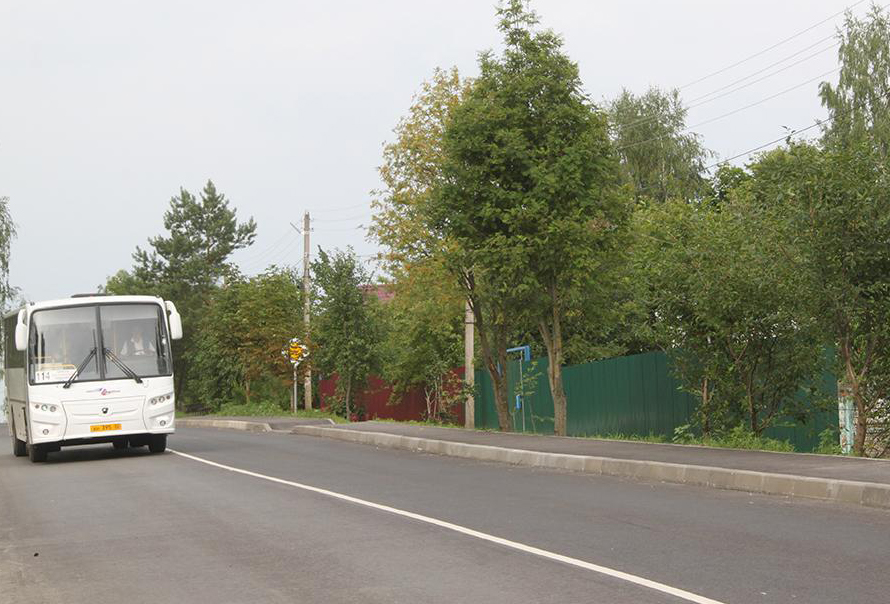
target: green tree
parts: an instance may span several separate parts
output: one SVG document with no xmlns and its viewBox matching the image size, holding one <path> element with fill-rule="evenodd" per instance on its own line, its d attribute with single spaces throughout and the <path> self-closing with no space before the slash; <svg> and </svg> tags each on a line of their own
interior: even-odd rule
<svg viewBox="0 0 890 604">
<path fill-rule="evenodd" d="M 429 318 L 437 321 L 436 325 L 416 326 L 440 334 L 449 333 L 454 323 L 462 320 L 463 311 L 451 301 L 468 298 L 475 314 L 475 331 L 479 338 L 486 368 L 491 372 L 500 428 L 511 430 L 511 417 L 508 410 L 506 375 L 496 369 L 506 366 L 506 353 L 511 316 L 504 299 L 496 290 L 477 278 L 480 269 L 470 269 L 462 263 L 467 259 L 456 249 L 456 244 L 447 231 L 436 227 L 436 191 L 442 184 L 445 155 L 444 142 L 445 129 L 455 109 L 468 94 L 471 83 L 460 78 L 456 68 L 448 71 L 436 70 L 431 81 L 425 82 L 406 116 L 395 128 L 396 140 L 384 148 L 384 162 L 379 171 L 384 187 L 375 192 L 372 234 L 387 250 L 384 261 L 396 284 L 403 283 L 431 282 L 438 274 L 437 289 L 446 299 Z M 426 363 L 418 375 L 438 375 L 439 354 L 449 347 L 446 343 L 441 349 L 424 348 L 425 355 L 416 355 L 414 359 L 424 358 Z M 389 365 L 391 375 L 407 379 L 408 364 Z"/>
<path fill-rule="evenodd" d="M 756 435 L 784 416 L 807 419 L 796 395 L 811 382 L 819 370 L 825 341 L 810 301 L 811 284 L 800 253 L 787 243 L 791 240 L 787 224 L 778 216 L 738 195 L 718 208 L 676 200 L 654 205 L 638 213 L 635 225 L 640 238 L 636 259 L 638 271 L 647 284 L 648 301 L 655 310 L 653 328 L 662 346 L 673 353 L 675 365 L 688 389 L 700 397 L 699 420 L 703 433 L 725 430 L 743 420 L 746 428 Z"/>
<path fill-rule="evenodd" d="M 345 406 L 346 417 L 350 416 L 352 394 L 362 387 L 370 374 L 380 367 L 379 350 L 382 333 L 376 296 L 373 292 L 369 274 L 351 248 L 346 251 L 337 250 L 331 255 L 319 247 L 319 258 L 312 263 L 315 291 L 315 306 L 312 332 L 311 363 L 327 374 L 337 373 L 338 396 Z"/>
<path fill-rule="evenodd" d="M 240 224 L 225 195 L 218 192 L 214 184 L 209 180 L 198 199 L 184 189 L 170 201 L 170 206 L 164 215 L 164 226 L 168 233 L 149 239 L 150 250 L 137 247 L 133 255 L 134 265 L 130 272 L 120 271 L 106 282 L 106 291 L 117 294 L 153 294 L 174 301 L 182 316 L 184 332 L 182 340 L 174 344 L 178 400 L 194 399 L 194 393 L 188 389 L 194 341 L 194 332 L 212 292 L 233 269 L 228 260 L 235 250 L 251 245 L 255 237 L 256 226 L 252 218 Z"/>
<path fill-rule="evenodd" d="M 14 295 L 16 290 L 9 284 L 9 267 L 11 242 L 16 237 L 16 229 L 9 210 L 9 197 L 0 197 L 0 306 L 5 308 L 7 304 Z"/>
<path fill-rule="evenodd" d="M 838 54 L 840 69 L 838 84 L 834 86 L 826 82 L 821 83 L 819 92 L 823 106 L 829 110 L 829 118 L 823 128 L 823 142 L 830 147 L 851 149 L 866 140 L 879 152 L 881 157 L 887 158 L 890 151 L 890 21 L 883 7 L 873 5 L 867 17 L 860 20 L 848 12 L 844 26 L 838 33 L 840 44 Z"/>
<path fill-rule="evenodd" d="M 441 166 L 444 152 L 442 146 L 445 127 L 454 109 L 468 92 L 469 82 L 461 79 L 456 68 L 449 70 L 436 69 L 431 80 L 422 84 L 420 92 L 414 98 L 407 116 L 401 119 L 394 130 L 396 141 L 384 145 L 383 164 L 377 169 L 384 187 L 374 191 L 372 205 L 374 211 L 373 222 L 370 232 L 386 249 L 384 260 L 388 269 L 396 274 L 426 260 L 440 257 L 447 244 L 440 233 L 429 229 L 429 207 L 432 202 L 432 192 L 442 179 Z"/>
<path fill-rule="evenodd" d="M 426 389 L 429 419 L 439 419 L 448 415 L 451 405 L 462 391 L 450 378 L 450 370 L 463 364 L 464 298 L 449 271 L 431 258 L 401 271 L 401 278 L 391 284 L 394 297 L 384 307 L 386 331 L 382 351 L 382 375 L 393 387 L 393 399 L 411 389 L 421 387 Z"/>
<path fill-rule="evenodd" d="M 300 332 L 302 323 L 301 280 L 290 270 L 272 266 L 262 274 L 251 278 L 236 275 L 231 277 L 225 287 L 214 290 L 202 314 L 195 341 L 196 387 L 202 392 L 208 394 L 215 393 L 218 398 L 208 398 L 206 402 L 231 400 L 234 386 L 238 386 L 243 392 L 246 403 L 251 402 L 252 385 L 265 378 L 274 379 L 286 386 L 292 383 L 292 368 L 280 352 L 289 340 Z"/>
<path fill-rule="evenodd" d="M 883 149 L 866 140 L 859 143 L 822 149 L 806 144 L 797 144 L 767 154 L 752 166 L 751 191 L 760 204 L 784 211 L 813 283 L 808 296 L 814 297 L 821 324 L 836 344 L 843 385 L 855 404 L 857 419 L 853 450 L 859 455 L 865 454 L 869 425 L 881 419 L 886 412 L 885 401 L 890 393 L 880 387 L 884 376 L 890 375 L 890 220 L 890 183 Z"/>
<path fill-rule="evenodd" d="M 527 321 L 538 329 L 549 356 L 548 376 L 554 404 L 556 434 L 566 434 L 566 399 L 562 382 L 563 346 L 563 322 L 577 286 L 588 274 L 595 273 L 605 253 L 609 253 L 627 214 L 628 204 L 618 194 L 618 166 L 609 141 L 605 116 L 594 107 L 583 92 L 577 66 L 562 51 L 562 40 L 552 32 L 536 30 L 537 17 L 519 0 L 511 0 L 497 10 L 506 47 L 501 57 L 485 52 L 480 59 L 480 75 L 464 100 L 454 111 L 445 131 L 443 180 L 436 197 L 436 227 L 455 243 L 456 265 L 470 267 L 471 278 L 489 292 L 487 297 L 500 300 L 502 323 Z M 493 346 L 480 332 L 480 339 L 493 380 L 503 366 L 501 355 L 502 341 Z M 477 324 L 485 322 L 476 312 Z"/>
<path fill-rule="evenodd" d="M 638 96 L 625 89 L 609 105 L 608 110 L 611 136 L 619 155 L 623 180 L 631 185 L 637 200 L 646 197 L 662 202 L 670 198 L 699 199 L 707 193 L 707 181 L 703 176 L 705 161 L 714 154 L 702 146 L 699 136 L 686 130 L 686 109 L 683 105 L 677 90 L 664 91 L 652 86 L 645 94 Z"/>
</svg>

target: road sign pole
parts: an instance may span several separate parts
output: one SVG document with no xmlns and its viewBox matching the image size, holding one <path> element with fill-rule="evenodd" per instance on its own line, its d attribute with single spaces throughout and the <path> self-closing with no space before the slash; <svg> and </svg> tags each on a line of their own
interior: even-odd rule
<svg viewBox="0 0 890 604">
<path fill-rule="evenodd" d="M 293 366 L 293 391 L 292 408 L 292 412 L 296 413 L 298 406 L 298 376 L 297 367 L 298 367 L 295 363 Z"/>
</svg>

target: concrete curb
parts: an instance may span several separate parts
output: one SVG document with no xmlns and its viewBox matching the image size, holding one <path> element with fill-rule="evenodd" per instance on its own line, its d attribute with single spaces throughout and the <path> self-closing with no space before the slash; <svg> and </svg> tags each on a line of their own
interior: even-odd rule
<svg viewBox="0 0 890 604">
<path fill-rule="evenodd" d="M 176 418 L 175 425 L 187 427 L 202 427 L 207 428 L 230 429 L 254 432 L 268 432 L 272 431 L 271 426 L 265 422 L 238 420 L 217 419 L 195 418 Z"/>
<path fill-rule="evenodd" d="M 316 436 L 376 446 L 531 467 L 541 467 L 644 480 L 658 481 L 774 495 L 798 497 L 890 509 L 890 485 L 866 482 L 851 481 L 663 462 L 634 460 L 542 452 L 379 433 L 314 426 L 295 426 L 290 433 Z"/>
</svg>

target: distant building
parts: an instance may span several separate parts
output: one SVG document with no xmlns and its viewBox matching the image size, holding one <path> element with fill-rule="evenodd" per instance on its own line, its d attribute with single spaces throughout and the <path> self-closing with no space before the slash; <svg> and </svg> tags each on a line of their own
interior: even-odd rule
<svg viewBox="0 0 890 604">
<path fill-rule="evenodd" d="M 375 296 L 380 302 L 385 303 L 389 302 L 394 298 L 395 294 L 391 285 L 389 284 L 372 284 L 370 285 L 362 286 L 361 289 L 366 296 Z"/>
</svg>

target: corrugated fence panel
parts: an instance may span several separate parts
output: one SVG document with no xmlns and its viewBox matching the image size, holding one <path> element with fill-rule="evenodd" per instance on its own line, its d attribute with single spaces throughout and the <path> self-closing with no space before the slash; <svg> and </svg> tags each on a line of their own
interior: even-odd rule
<svg viewBox="0 0 890 604">
<path fill-rule="evenodd" d="M 677 427 L 691 422 L 696 406 L 695 396 L 681 390 L 679 381 L 673 377 L 668 356 L 661 352 L 650 352 L 562 368 L 567 399 L 568 433 L 575 436 L 606 435 L 644 436 L 658 435 L 671 439 Z M 541 358 L 522 365 L 526 388 L 522 408 L 516 409 L 516 394 L 520 392 L 519 375 L 519 361 L 510 361 L 507 371 L 508 381 L 508 399 L 515 430 L 547 434 L 553 434 L 553 406 L 547 375 L 547 358 Z M 767 436 L 792 442 L 798 451 L 811 451 L 818 447 L 820 433 L 827 428 L 837 428 L 837 412 L 813 410 L 806 424 L 785 420 L 766 432 Z M 490 375 L 483 370 L 476 370 L 476 426 L 485 429 L 499 429 Z M 837 388 L 833 376 L 826 374 L 819 385 L 827 401 L 836 400 Z"/>
</svg>

